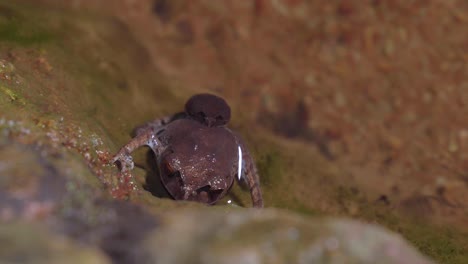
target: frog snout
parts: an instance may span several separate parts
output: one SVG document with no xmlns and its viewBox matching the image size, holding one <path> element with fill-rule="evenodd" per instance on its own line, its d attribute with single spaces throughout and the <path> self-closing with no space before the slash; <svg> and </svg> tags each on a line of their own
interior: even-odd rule
<svg viewBox="0 0 468 264">
<path fill-rule="evenodd" d="M 204 186 L 199 188 L 195 190 L 194 194 L 196 195 L 198 201 L 200 201 L 208 204 L 212 204 L 219 200 L 222 193 L 223 193 L 224 189 L 213 189 L 210 185 L 206 185 Z"/>
<path fill-rule="evenodd" d="M 185 196 L 187 200 L 191 200 L 205 203 L 209 204 L 213 204 L 214 203 L 220 199 L 224 189 L 216 189 L 209 185 L 204 185 L 204 186 L 197 188 L 187 188 L 184 196 Z"/>
</svg>

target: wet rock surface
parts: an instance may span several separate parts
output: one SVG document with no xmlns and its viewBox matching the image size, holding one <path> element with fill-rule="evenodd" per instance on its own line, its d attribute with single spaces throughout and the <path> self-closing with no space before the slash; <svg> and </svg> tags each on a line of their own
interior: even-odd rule
<svg viewBox="0 0 468 264">
<path fill-rule="evenodd" d="M 237 1 L 222 3 L 208 1 L 192 4 L 182 1 L 84 1 L 0 1 L 0 222 L 0 262 L 17 263 L 276 263 L 432 263 L 426 255 L 442 263 L 466 263 L 468 256 L 466 229 L 466 189 L 462 151 L 465 137 L 459 122 L 450 122 L 443 114 L 457 120 L 464 114 L 455 107 L 464 103 L 464 96 L 458 96 L 465 57 L 461 56 L 460 34 L 452 31 L 466 23 L 466 3 L 455 1 L 441 6 L 408 4 L 403 1 L 365 4 L 353 1 L 316 6 L 300 1 L 255 1 L 244 5 Z M 154 170 L 143 150 L 135 156 L 136 169 L 132 175 L 120 175 L 108 160 L 130 138 L 129 134 L 136 125 L 176 112 L 192 94 L 206 92 L 222 95 L 232 107 L 232 126 L 245 138 L 258 164 L 266 206 L 286 209 L 249 210 L 249 193 L 234 187 L 228 197 L 213 207 L 152 196 L 144 187 L 157 185 L 159 179 L 149 176 Z M 451 25 L 446 39 L 433 39 L 426 32 L 431 25 L 413 22 L 427 12 L 446 19 L 440 25 Z M 398 55 L 407 38 L 417 47 L 425 37 L 424 47 L 437 47 L 438 54 L 421 48 L 413 58 L 432 58 L 425 61 L 412 61 L 411 52 Z M 420 91 L 429 79 L 431 84 L 442 83 L 446 74 L 454 81 L 436 91 Z M 429 122 L 423 117 L 431 104 L 441 111 Z M 435 69 L 432 61 L 439 63 L 441 73 L 433 81 L 428 77 Z M 423 78 L 409 78 L 407 74 L 421 72 L 417 65 L 425 65 Z M 413 145 L 412 129 L 427 136 Z M 409 25 L 395 25 L 400 16 Z M 374 20 L 381 15 L 385 16 L 382 26 Z M 340 217 L 355 217 L 362 222 L 344 220 Z M 434 158 L 445 163 L 432 168 Z M 446 132 L 452 124 L 455 133 Z M 397 70 L 403 65 L 404 75 Z"/>
<path fill-rule="evenodd" d="M 102 250 L 114 263 L 151 263 L 152 261 L 148 253 L 141 249 L 142 243 L 148 233 L 157 227 L 157 221 L 155 217 L 146 212 L 140 207 L 127 202 L 119 201 L 96 200 L 93 204 L 94 209 L 86 208 L 82 208 L 69 213 L 62 217 L 59 222 L 55 222 L 53 228 L 54 230 L 86 245 L 91 245 Z M 93 216 L 93 210 L 95 211 Z"/>
<path fill-rule="evenodd" d="M 53 166 L 47 158 L 40 154 L 40 149 L 17 144 L 0 144 L 0 158 L 1 162 L 0 169 L 1 184 L 0 189 L 0 219 L 8 221 L 15 218 L 34 219 L 48 216 L 57 206 L 65 197 L 67 179 L 59 174 L 56 167 Z"/>
<path fill-rule="evenodd" d="M 88 181 L 76 176 L 75 173 L 91 174 L 87 171 L 86 164 L 77 157 L 67 153 L 65 148 L 54 149 L 50 146 L 26 145 L 16 141 L 0 144 L 0 177 L 1 181 L 0 192 L 0 219 L 4 224 L 0 233 L 2 243 L 10 244 L 0 252 L 0 260 L 9 263 L 68 263 L 67 258 L 74 258 L 75 263 L 107 263 L 108 259 L 114 263 L 141 263 L 149 261 L 147 254 L 140 250 L 141 242 L 149 232 L 157 226 L 157 217 L 144 211 L 140 206 L 127 202 L 113 199 L 93 183 L 93 177 Z M 33 240 L 27 240 L 28 232 L 32 236 Z M 78 251 L 68 256 L 73 249 Z M 63 239 L 65 244 L 61 245 Z"/>
<path fill-rule="evenodd" d="M 104 264 L 111 263 L 110 259 L 104 254 L 97 249 L 84 246 L 63 237 L 52 234 L 44 230 L 43 226 L 26 222 L 6 223 L 2 222 L 0 229 L 0 234 L 2 246 L 0 248 L 0 261 L 3 263 L 42 263 L 40 264 L 52 263 L 56 264 L 63 263 L 77 263 Z"/>
<path fill-rule="evenodd" d="M 380 227 L 349 220 L 309 218 L 281 211 L 269 209 L 259 211 L 249 210 L 233 210 L 227 211 L 220 208 L 216 208 L 212 210 L 188 210 L 176 212 L 163 216 L 161 227 L 153 233 L 144 246 L 151 252 L 155 263 L 292 263 L 433 263 L 414 250 L 400 236 L 389 233 Z M 203 219 L 204 223 L 200 223 L 197 219 Z"/>
</svg>

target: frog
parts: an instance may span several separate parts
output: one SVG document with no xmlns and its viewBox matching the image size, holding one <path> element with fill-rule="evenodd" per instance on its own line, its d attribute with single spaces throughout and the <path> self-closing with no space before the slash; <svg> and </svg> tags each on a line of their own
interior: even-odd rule
<svg viewBox="0 0 468 264">
<path fill-rule="evenodd" d="M 154 152 L 161 182 L 172 198 L 178 200 L 194 201 L 210 205 L 214 205 L 228 193 L 235 181 L 249 189 L 253 208 L 264 208 L 258 171 L 253 158 L 242 137 L 227 126 L 231 118 L 231 108 L 224 99 L 216 95 L 207 93 L 203 93 L 194 95 L 187 100 L 183 111 L 161 118 L 156 119 L 134 128 L 134 137 L 115 154 L 112 161 L 119 169 L 123 173 L 130 171 L 135 167 L 131 153 L 140 147 L 147 146 Z"/>
</svg>

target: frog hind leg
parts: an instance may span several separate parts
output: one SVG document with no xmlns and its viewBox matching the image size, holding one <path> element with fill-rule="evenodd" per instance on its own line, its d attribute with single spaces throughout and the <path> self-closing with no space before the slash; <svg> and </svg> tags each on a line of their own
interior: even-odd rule
<svg viewBox="0 0 468 264">
<path fill-rule="evenodd" d="M 259 182 L 259 175 L 253 159 L 245 145 L 240 137 L 236 136 L 237 141 L 239 149 L 238 150 L 239 156 L 240 170 L 241 175 L 237 177 L 238 181 L 242 184 L 246 184 L 250 190 L 253 206 L 257 208 L 263 208 L 264 204 Z"/>
<path fill-rule="evenodd" d="M 134 163 L 131 154 L 134 151 L 138 148 L 145 145 L 150 147 L 157 157 L 161 153 L 163 149 L 163 145 L 157 137 L 156 132 L 152 126 L 141 127 L 141 128 L 133 139 L 121 148 L 113 158 L 112 163 L 116 164 L 122 172 L 128 171 L 134 169 Z"/>
</svg>

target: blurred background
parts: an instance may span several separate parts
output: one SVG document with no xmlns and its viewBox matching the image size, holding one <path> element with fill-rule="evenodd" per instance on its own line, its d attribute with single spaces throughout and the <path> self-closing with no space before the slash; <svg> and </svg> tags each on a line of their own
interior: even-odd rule
<svg viewBox="0 0 468 264">
<path fill-rule="evenodd" d="M 424 253 L 443 263 L 461 263 L 468 260 L 468 89 L 468 1 L 348 0 L 318 1 L 296 0 L 189 1 L 175 0 L 77 0 L 69 1 L 49 0 L 21 1 L 17 5 L 5 2 L 0 7 L 0 38 L 2 42 L 2 58 L 10 58 L 18 69 L 32 68 L 41 91 L 50 95 L 45 99 L 31 94 L 25 98 L 37 104 L 38 113 L 61 116 L 97 133 L 111 153 L 127 142 L 132 128 L 144 122 L 181 110 L 186 99 L 195 93 L 210 92 L 223 96 L 232 107 L 233 119 L 231 126 L 243 135 L 251 148 L 260 170 L 266 206 L 287 209 L 309 215 L 345 216 L 380 224 L 400 233 Z M 250 206 L 249 195 L 235 187 L 233 193 L 241 206 Z M 144 184 L 145 171 L 136 172 L 139 183 Z M 99 179 L 108 185 L 111 180 L 103 172 Z M 101 164 L 91 164 L 94 174 Z M 28 117 L 28 109 L 18 115 Z M 145 163 L 142 151 L 139 162 Z M 58 38 L 62 44 L 53 44 Z"/>
</svg>

